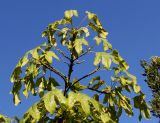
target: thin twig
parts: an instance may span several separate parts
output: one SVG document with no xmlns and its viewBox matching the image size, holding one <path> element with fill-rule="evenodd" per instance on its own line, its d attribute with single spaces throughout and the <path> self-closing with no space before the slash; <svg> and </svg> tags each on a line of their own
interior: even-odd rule
<svg viewBox="0 0 160 123">
<path fill-rule="evenodd" d="M 77 60 L 75 64 L 74 62 L 74 65 L 83 63 L 84 62 L 86 61 L 84 60 L 80 60 L 82 61 Z"/>
<path fill-rule="evenodd" d="M 78 26 L 78 30 L 79 29 L 83 22 L 86 20 L 87 16 L 88 15 L 86 15 L 79 24 Z"/>
<path fill-rule="evenodd" d="M 94 47 L 94 46 L 90 47 L 87 47 L 89 48 L 80 55 L 80 56 L 75 59 L 76 60 L 90 52 Z"/>
<path fill-rule="evenodd" d="M 77 83 L 82 80 L 95 73 L 99 70 L 100 66 L 100 64 L 98 67 L 91 72 L 87 74 L 80 78 L 76 81 L 69 87 L 68 87 L 66 92 Z"/>
<path fill-rule="evenodd" d="M 111 92 L 99 91 L 101 90 L 96 90 L 92 88 L 88 87 L 89 88 L 85 88 L 87 89 L 98 92 L 98 93 L 105 94 L 109 94 Z"/>
<path fill-rule="evenodd" d="M 40 62 L 41 64 L 51 71 L 55 73 L 61 77 L 64 81 L 66 84 L 67 80 L 67 77 L 62 73 L 53 67 L 42 62 Z"/>
<path fill-rule="evenodd" d="M 69 63 L 67 62 L 62 58 L 60 58 L 61 61 L 69 66 Z"/>
<path fill-rule="evenodd" d="M 70 60 L 70 59 L 63 51 L 58 48 L 56 48 L 57 51 L 62 54 L 62 57 L 63 55 L 66 59 Z"/>
</svg>

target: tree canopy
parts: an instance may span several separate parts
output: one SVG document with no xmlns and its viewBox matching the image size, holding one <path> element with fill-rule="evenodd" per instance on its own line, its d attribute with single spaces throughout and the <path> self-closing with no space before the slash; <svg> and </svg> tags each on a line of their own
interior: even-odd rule
<svg viewBox="0 0 160 123">
<path fill-rule="evenodd" d="M 148 62 L 144 60 L 141 61 L 141 65 L 144 69 L 143 77 L 144 75 L 145 77 L 145 81 L 150 89 L 151 89 L 152 93 L 153 100 L 152 98 L 150 101 L 151 107 L 151 111 L 153 115 L 154 116 L 160 119 L 160 97 L 159 99 L 160 95 L 160 57 L 155 56 L 151 58 L 150 62 Z"/>
<path fill-rule="evenodd" d="M 70 123 L 74 122 L 81 123 L 117 123 L 122 113 L 124 112 L 129 116 L 134 116 L 133 108 L 139 109 L 139 120 L 142 120 L 142 114 L 146 119 L 150 118 L 150 112 L 147 104 L 145 100 L 145 96 L 137 82 L 136 77 L 130 73 L 128 71 L 129 66 L 116 49 L 113 49 L 111 44 L 107 39 L 108 33 L 102 25 L 97 15 L 91 12 L 86 11 L 86 15 L 79 25 L 75 26 L 74 22 L 74 18 L 79 16 L 77 10 L 66 10 L 63 18 L 48 25 L 46 29 L 43 31 L 42 35 L 46 40 L 46 42 L 27 52 L 20 60 L 16 66 L 11 76 L 11 81 L 13 85 L 12 91 L 14 104 L 17 105 L 21 102 L 21 91 L 26 98 L 28 98 L 30 93 L 35 96 L 39 96 L 39 101 L 32 105 L 24 115 L 20 122 L 24 123 L 29 122 L 41 122 Z M 85 74 L 85 68 L 81 67 L 84 71 L 84 75 L 80 77 L 73 76 L 73 74 L 76 70 L 75 66 L 86 64 L 93 64 L 94 69 L 90 72 Z M 62 71 L 58 70 L 55 62 L 59 62 L 59 65 L 64 63 L 67 67 L 67 74 Z M 108 73 L 110 79 L 108 79 L 103 76 L 105 72 Z M 132 97 L 125 96 L 130 93 Z M 92 60 L 92 63 L 87 62 Z M 54 75 L 50 74 L 54 72 Z M 88 93 L 90 90 L 91 94 Z M 6 120 L 5 117 L 2 119 Z M 83 21 L 87 20 L 87 22 Z"/>
</svg>

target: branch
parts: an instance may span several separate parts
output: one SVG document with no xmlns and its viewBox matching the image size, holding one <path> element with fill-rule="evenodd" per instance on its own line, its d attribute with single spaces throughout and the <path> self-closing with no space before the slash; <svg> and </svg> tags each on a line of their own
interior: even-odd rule
<svg viewBox="0 0 160 123">
<path fill-rule="evenodd" d="M 53 67 L 49 65 L 45 64 L 41 62 L 40 63 L 48 69 L 60 76 L 65 82 L 66 84 L 67 77 L 62 73 Z"/>
<path fill-rule="evenodd" d="M 95 73 L 99 70 L 100 66 L 100 64 L 98 67 L 91 72 L 82 77 L 75 82 L 74 84 L 79 81 L 80 81 L 85 78 Z"/>
<path fill-rule="evenodd" d="M 89 88 L 85 88 L 87 89 L 98 92 L 98 93 L 105 94 L 109 94 L 110 92 L 103 91 L 92 89 L 94 88 L 87 87 Z"/>
<path fill-rule="evenodd" d="M 85 51 L 80 55 L 80 56 L 75 59 L 76 60 L 85 55 L 89 52 L 90 52 L 93 47 L 90 48 L 90 47 Z"/>
<path fill-rule="evenodd" d="M 74 63 L 74 65 L 83 63 L 84 61 L 85 63 L 85 60 L 79 61 L 78 59 L 76 63 Z"/>
<path fill-rule="evenodd" d="M 69 66 L 69 63 L 67 62 L 62 58 L 60 58 L 61 61 Z"/>
<path fill-rule="evenodd" d="M 91 50 L 97 45 L 93 45 L 93 46 L 87 48 L 87 50 L 83 52 L 80 56 L 75 59 L 76 60 L 90 52 L 91 52 Z"/>
<path fill-rule="evenodd" d="M 86 20 L 87 16 L 88 15 L 86 15 L 79 24 L 78 26 L 78 30 L 79 29 L 83 22 Z"/>
<path fill-rule="evenodd" d="M 77 83 L 87 77 L 95 73 L 99 70 L 100 66 L 100 64 L 98 67 L 91 72 L 80 78 L 76 81 L 68 88 L 67 87 L 67 91 Z"/>
<path fill-rule="evenodd" d="M 58 48 L 56 49 L 59 53 L 63 54 L 61 55 L 63 56 L 67 59 L 70 60 L 70 59 L 63 51 Z"/>
</svg>

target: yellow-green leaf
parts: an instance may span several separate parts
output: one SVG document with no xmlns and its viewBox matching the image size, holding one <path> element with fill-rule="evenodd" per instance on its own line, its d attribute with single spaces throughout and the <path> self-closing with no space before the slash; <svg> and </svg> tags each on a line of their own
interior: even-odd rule
<svg viewBox="0 0 160 123">
<path fill-rule="evenodd" d="M 52 114 L 55 112 L 56 105 L 55 98 L 53 94 L 54 93 L 48 92 L 43 98 L 43 99 L 45 106 L 45 107 L 48 111 L 49 112 Z"/>
<path fill-rule="evenodd" d="M 109 54 L 105 53 L 103 53 L 102 58 L 102 63 L 106 69 L 109 69 L 111 65 L 111 59 Z"/>
<path fill-rule="evenodd" d="M 21 102 L 20 99 L 19 95 L 17 94 L 15 94 L 14 97 L 14 103 L 16 106 Z"/>
<path fill-rule="evenodd" d="M 102 53 L 101 52 L 97 52 L 95 57 L 94 60 L 94 65 L 97 66 L 101 61 Z"/>
<path fill-rule="evenodd" d="M 74 43 L 74 45 L 75 49 L 79 56 L 82 52 L 82 45 L 88 45 L 88 42 L 83 38 L 79 39 L 76 39 Z"/>
<path fill-rule="evenodd" d="M 36 103 L 29 109 L 28 113 L 35 119 L 36 119 L 37 122 L 41 117 L 41 115 L 37 107 L 37 103 Z"/>
<path fill-rule="evenodd" d="M 135 93 L 139 93 L 141 90 L 140 86 L 136 85 L 133 85 L 133 86 Z"/>
<path fill-rule="evenodd" d="M 92 20 L 96 15 L 95 14 L 88 11 L 86 11 L 87 16 L 89 20 Z"/>
<path fill-rule="evenodd" d="M 42 37 L 45 37 L 49 34 L 47 33 L 49 32 L 46 31 L 42 32 L 41 36 L 42 34 Z"/>
<path fill-rule="evenodd" d="M 68 10 L 64 12 L 64 14 L 65 18 L 70 19 L 74 16 L 78 17 L 78 13 L 77 10 Z"/>
<path fill-rule="evenodd" d="M 90 34 L 88 28 L 84 27 L 82 27 L 78 30 L 81 30 L 84 34 L 85 32 L 85 34 L 87 38 Z"/>
</svg>

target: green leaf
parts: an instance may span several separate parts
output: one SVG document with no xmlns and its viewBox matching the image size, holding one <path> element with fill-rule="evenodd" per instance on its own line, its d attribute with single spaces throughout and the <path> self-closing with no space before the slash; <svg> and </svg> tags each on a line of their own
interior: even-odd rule
<svg viewBox="0 0 160 123">
<path fill-rule="evenodd" d="M 77 79 L 75 77 L 72 83 L 75 85 L 71 87 L 71 91 L 72 90 L 76 92 L 78 92 L 88 87 L 86 86 L 81 85 L 78 81 L 77 83 Z M 76 83 L 75 84 L 75 82 L 76 82 Z"/>
<path fill-rule="evenodd" d="M 96 15 L 95 14 L 88 11 L 84 12 L 86 13 L 89 20 L 92 20 Z"/>
<path fill-rule="evenodd" d="M 117 92 L 117 94 L 119 97 L 120 106 L 124 108 L 125 112 L 130 116 L 133 116 L 132 107 L 130 104 L 130 102 L 128 98 L 120 93 L 121 92 Z"/>
<path fill-rule="evenodd" d="M 55 59 L 59 60 L 58 56 L 53 52 L 51 51 L 47 51 L 45 55 L 46 60 L 51 64 L 52 62 L 52 57 L 57 58 Z"/>
<path fill-rule="evenodd" d="M 78 17 L 78 13 L 77 10 L 72 10 L 74 16 Z"/>
<path fill-rule="evenodd" d="M 127 74 L 126 75 L 132 79 L 133 84 L 136 84 L 137 82 L 137 81 L 136 77 L 128 72 L 129 71 L 124 70 L 123 72 Z"/>
<path fill-rule="evenodd" d="M 83 38 L 79 39 L 76 39 L 74 43 L 74 45 L 75 49 L 79 56 L 82 52 L 82 45 L 88 45 L 88 42 Z"/>
<path fill-rule="evenodd" d="M 36 82 L 36 84 L 38 87 L 38 92 L 40 97 L 42 97 L 44 95 L 45 85 L 46 81 L 44 76 L 42 76 L 38 78 Z"/>
<path fill-rule="evenodd" d="M 52 92 L 48 92 L 43 98 L 43 99 L 45 106 L 45 107 L 49 113 L 50 112 L 52 114 L 54 114 L 56 108 L 56 104 L 54 94 Z"/>
<path fill-rule="evenodd" d="M 99 45 L 102 41 L 103 43 L 104 51 L 107 51 L 108 49 L 112 50 L 112 45 L 106 40 L 108 39 L 98 37 L 97 35 L 94 39 L 95 41 L 96 39 L 96 44 Z"/>
<path fill-rule="evenodd" d="M 0 122 L 3 123 L 9 123 L 13 120 L 11 118 L 7 118 L 7 117 L 2 115 L 1 113 L 0 115 Z"/>
<path fill-rule="evenodd" d="M 113 58 L 112 56 L 113 60 L 113 62 L 117 64 L 121 65 L 121 66 L 124 70 L 128 70 L 129 68 L 128 64 L 127 64 L 119 54 L 117 50 L 114 50 L 112 53 Z"/>
<path fill-rule="evenodd" d="M 120 107 L 117 113 L 117 115 L 119 118 L 122 114 L 122 107 Z"/>
<path fill-rule="evenodd" d="M 21 101 L 19 95 L 20 94 L 15 94 L 14 97 L 14 104 L 17 106 Z"/>
<path fill-rule="evenodd" d="M 109 33 L 104 30 L 100 30 L 102 31 L 99 33 L 99 36 L 103 38 L 107 38 L 108 34 Z"/>
<path fill-rule="evenodd" d="M 109 69 L 111 65 L 111 61 L 110 54 L 105 52 L 96 52 L 96 55 L 94 61 L 94 65 L 97 66 L 101 61 L 102 59 L 102 62 L 103 66 L 107 69 Z"/>
<path fill-rule="evenodd" d="M 57 98 L 61 104 L 66 104 L 66 100 L 67 102 L 66 97 L 65 98 L 61 90 L 56 88 L 53 88 L 52 90 L 52 94 L 56 95 L 55 96 L 56 98 L 57 96 Z"/>
<path fill-rule="evenodd" d="M 42 32 L 41 36 L 42 34 L 42 37 L 46 37 L 48 35 L 48 31 L 43 31 L 45 32 Z"/>
<path fill-rule="evenodd" d="M 97 36 L 93 38 L 95 39 L 93 40 L 96 40 L 96 44 L 98 45 L 102 42 L 102 38 L 100 38 Z"/>
<path fill-rule="evenodd" d="M 52 83 L 54 87 L 55 86 L 60 86 L 58 82 L 52 77 L 51 78 L 50 76 L 48 81 Z"/>
<path fill-rule="evenodd" d="M 101 61 L 102 53 L 100 52 L 96 52 L 96 55 L 94 59 L 94 64 L 95 66 L 99 65 L 99 64 Z"/>
<path fill-rule="evenodd" d="M 100 105 L 100 103 L 94 99 L 92 98 L 90 98 L 89 100 L 90 104 L 91 102 L 92 104 L 97 111 L 102 112 L 101 107 L 102 109 L 102 105 Z"/>
<path fill-rule="evenodd" d="M 150 119 L 151 118 L 150 115 L 150 110 L 148 109 L 143 109 L 145 110 L 141 110 L 141 112 L 143 115 L 145 119 Z"/>
<path fill-rule="evenodd" d="M 105 82 L 103 80 L 99 80 L 98 83 L 94 84 L 91 88 L 93 88 L 95 90 L 99 89 Z"/>
<path fill-rule="evenodd" d="M 108 43 L 110 43 L 105 39 L 103 39 L 103 43 L 104 51 L 107 51 L 109 48 L 109 46 L 112 46 L 110 44 L 108 47 Z M 110 48 L 111 49 L 111 47 Z"/>
<path fill-rule="evenodd" d="M 14 83 L 15 82 L 20 81 L 20 75 L 22 72 L 22 71 L 21 67 L 17 66 L 16 67 L 13 72 L 11 76 L 10 81 Z"/>
<path fill-rule="evenodd" d="M 78 13 L 77 10 L 68 10 L 64 12 L 64 14 L 65 18 L 70 19 L 74 16 L 78 17 Z"/>
<path fill-rule="evenodd" d="M 89 85 L 92 85 L 97 79 L 99 81 L 100 80 L 100 76 L 95 76 L 97 77 L 93 77 L 89 83 Z"/>
<path fill-rule="evenodd" d="M 133 86 L 135 93 L 139 93 L 141 90 L 140 86 L 136 85 L 133 85 Z"/>
<path fill-rule="evenodd" d="M 76 93 L 70 92 L 68 96 L 68 100 L 67 100 L 69 108 L 71 109 L 74 105 L 76 103 L 77 99 L 76 100 L 77 96 L 74 94 Z"/>
<path fill-rule="evenodd" d="M 29 92 L 29 90 L 25 89 L 23 90 L 23 94 L 24 94 L 26 98 L 28 98 Z"/>
<path fill-rule="evenodd" d="M 110 54 L 106 53 L 103 53 L 102 58 L 102 63 L 106 69 L 109 69 L 111 65 L 111 63 Z"/>
<path fill-rule="evenodd" d="M 99 95 L 98 94 L 94 94 L 93 99 L 96 99 L 94 100 L 99 101 Z"/>
<path fill-rule="evenodd" d="M 109 120 L 110 122 L 110 118 L 107 114 L 103 113 L 101 114 L 101 118 L 103 122 L 104 123 L 110 123 Z"/>
<path fill-rule="evenodd" d="M 36 48 L 30 51 L 30 55 L 31 54 L 33 58 L 38 59 L 39 58 L 39 54 L 38 53 L 39 47 Z"/>
<path fill-rule="evenodd" d="M 36 119 L 37 122 L 41 117 L 41 115 L 37 107 L 37 103 L 35 103 L 28 111 L 29 114 L 35 119 Z"/>
<path fill-rule="evenodd" d="M 79 98 L 79 100 L 81 104 L 83 111 L 87 114 L 85 115 L 90 115 L 90 106 L 88 100 L 88 96 L 87 96 L 84 94 L 79 94 L 77 95 Z"/>
<path fill-rule="evenodd" d="M 83 32 L 84 34 L 85 32 L 85 36 L 88 37 L 90 34 L 88 28 L 84 27 L 81 27 L 79 30 Z"/>
<path fill-rule="evenodd" d="M 28 53 L 27 53 L 20 59 L 19 63 L 21 67 L 25 66 L 29 61 L 28 57 Z"/>
<path fill-rule="evenodd" d="M 141 110 L 138 118 L 140 122 L 142 119 L 142 117 Z"/>
</svg>

